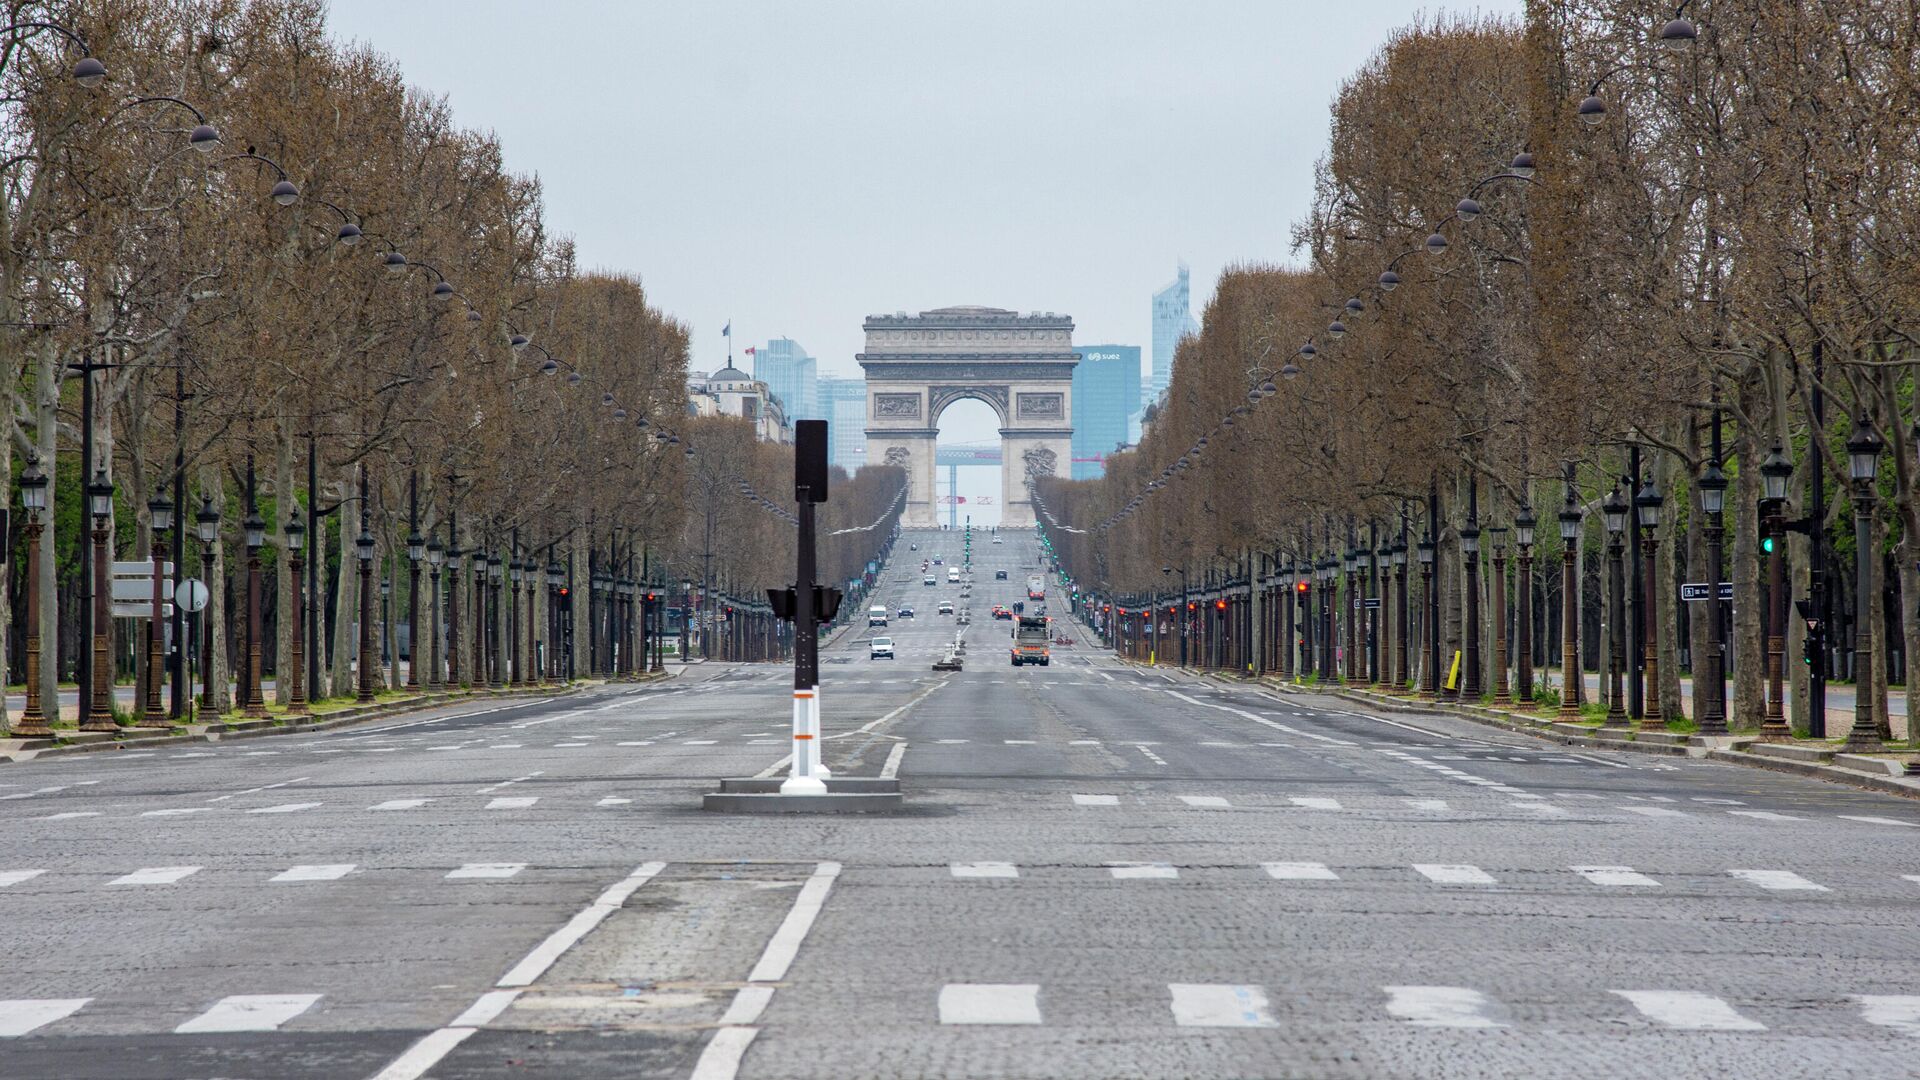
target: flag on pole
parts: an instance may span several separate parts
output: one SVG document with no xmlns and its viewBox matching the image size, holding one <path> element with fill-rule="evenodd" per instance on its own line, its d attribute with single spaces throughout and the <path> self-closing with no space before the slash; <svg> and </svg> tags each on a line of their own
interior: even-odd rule
<svg viewBox="0 0 1920 1080">
<path fill-rule="evenodd" d="M 749 347 L 743 351 L 746 356 L 755 356 L 757 351 L 755 347 Z"/>
<path fill-rule="evenodd" d="M 731 334 L 731 324 L 729 319 L 723 327 L 722 333 L 724 337 L 730 338 Z"/>
</svg>

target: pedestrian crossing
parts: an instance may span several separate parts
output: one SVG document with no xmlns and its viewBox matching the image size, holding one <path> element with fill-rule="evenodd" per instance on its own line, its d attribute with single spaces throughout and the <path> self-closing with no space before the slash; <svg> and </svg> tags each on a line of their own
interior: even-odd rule
<svg viewBox="0 0 1920 1080">
<path fill-rule="evenodd" d="M 244 882 L 287 884 L 338 881 L 372 874 L 386 879 L 397 874 L 428 873 L 446 880 L 505 879 L 516 877 L 530 866 L 519 862 L 478 862 L 438 868 L 387 868 L 348 863 L 297 864 L 278 869 L 254 867 L 161 866 L 137 868 L 124 872 L 95 872 L 41 868 L 0 870 L 0 898 L 33 894 L 42 890 L 62 892 L 95 886 L 121 891 L 178 886 L 204 873 L 219 875 L 230 885 L 235 874 Z"/>
<path fill-rule="evenodd" d="M 229 996 L 213 1002 L 202 1011 L 172 1029 L 175 1034 L 224 1034 L 277 1031 L 284 1025 L 312 1009 L 323 997 L 319 994 L 254 994 Z M 52 1034 L 45 1029 L 78 1014 L 96 999 L 90 998 L 46 998 L 42 999 L 0 999 L 0 1038 L 17 1038 L 38 1033 Z"/>
<path fill-rule="evenodd" d="M 1671 797 L 1630 795 L 1603 796 L 1582 792 L 1515 792 L 1497 797 L 1469 795 L 1463 800 L 1368 793 L 1356 796 L 1297 796 L 1260 793 L 1233 796 L 1146 792 L 1068 792 L 1070 803 L 1077 808 L 1093 807 L 1216 810 L 1254 810 L 1297 809 L 1370 813 L 1413 811 L 1460 814 L 1483 814 L 1491 808 L 1522 811 L 1541 820 L 1564 818 L 1575 812 L 1586 818 L 1631 823 L 1684 821 L 1695 822 L 1719 816 L 1768 823 L 1810 823 L 1849 821 L 1885 828 L 1907 828 L 1909 823 L 1898 819 L 1804 812 L 1792 815 L 1770 811 L 1724 808 L 1737 800 L 1702 798 L 1690 799 L 1683 810 L 1672 806 L 1641 805 L 1647 802 L 1677 802 Z"/>
<path fill-rule="evenodd" d="M 1855 994 L 1816 1001 L 1736 1000 L 1700 990 L 1665 988 L 1611 988 L 1558 1001 L 1568 1011 L 1566 1019 L 1541 1019 L 1541 1026 L 1592 1023 L 1615 1027 L 1704 1032 L 1764 1032 L 1775 1030 L 1817 1035 L 1862 1035 L 1875 1029 L 1906 1037 L 1920 1035 L 1920 996 Z M 1271 1028 L 1284 1025 L 1292 1011 L 1312 1008 L 1306 995 L 1273 995 L 1261 984 L 1168 983 L 1156 988 L 1110 989 L 1100 997 L 1102 1010 L 1125 1008 L 1139 1015 L 1157 1013 L 1178 1028 Z M 1420 1029 L 1503 1029 L 1528 1026 L 1514 1017 L 1541 1015 L 1536 1007 L 1517 1014 L 1503 998 L 1479 988 L 1449 985 L 1394 984 L 1377 987 L 1371 1014 L 1365 1008 L 1354 1020 L 1384 1019 Z M 934 994 L 934 1014 L 943 1026 L 1044 1026 L 1056 1005 L 1071 1014 L 1066 1022 L 1093 1023 L 1075 1010 L 1085 996 L 1083 988 L 1032 983 L 946 983 Z M 1848 1024 L 1866 1026 L 1849 1033 Z"/>
</svg>

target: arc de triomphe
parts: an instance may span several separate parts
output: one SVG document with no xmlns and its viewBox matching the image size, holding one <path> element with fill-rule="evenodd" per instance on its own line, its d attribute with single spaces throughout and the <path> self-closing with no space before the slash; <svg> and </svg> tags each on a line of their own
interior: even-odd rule
<svg viewBox="0 0 1920 1080">
<path fill-rule="evenodd" d="M 1026 314 L 988 307 L 960 306 L 921 312 L 869 316 L 864 323 L 866 349 L 855 357 L 865 371 L 868 402 L 867 461 L 905 467 L 910 486 L 903 524 L 931 528 L 941 520 L 935 498 L 937 420 L 948 405 L 965 397 L 985 402 L 998 413 L 1002 443 L 1001 525 L 1030 528 L 1035 519 L 1026 489 L 1026 475 L 1070 475 L 1072 422 L 1071 377 L 1079 357 L 1073 350 L 1071 317 L 1050 313 Z"/>
</svg>

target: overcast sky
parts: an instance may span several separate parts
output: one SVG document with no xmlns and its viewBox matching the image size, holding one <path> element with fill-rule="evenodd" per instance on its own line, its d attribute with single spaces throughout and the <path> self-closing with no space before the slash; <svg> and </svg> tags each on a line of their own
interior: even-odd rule
<svg viewBox="0 0 1920 1080">
<path fill-rule="evenodd" d="M 692 327 L 694 369 L 712 370 L 726 361 L 722 326 L 731 318 L 736 351 L 784 334 L 819 358 L 822 372 L 855 374 L 864 315 L 963 304 L 1064 312 L 1076 319 L 1076 342 L 1150 345 L 1150 296 L 1190 263 L 1197 319 L 1222 268 L 1238 262 L 1290 262 L 1289 229 L 1310 204 L 1313 165 L 1326 143 L 1329 101 L 1392 29 L 1433 7 L 1403 0 L 714 0 L 591 2 L 584 0 L 333 0 L 331 26 L 394 57 L 412 84 L 447 98 L 462 125 L 498 132 L 510 166 L 543 179 L 549 229 L 575 237 L 582 266 L 638 272 L 657 304 Z M 1516 12 L 1520 0 L 1495 0 L 1470 10 Z"/>
</svg>

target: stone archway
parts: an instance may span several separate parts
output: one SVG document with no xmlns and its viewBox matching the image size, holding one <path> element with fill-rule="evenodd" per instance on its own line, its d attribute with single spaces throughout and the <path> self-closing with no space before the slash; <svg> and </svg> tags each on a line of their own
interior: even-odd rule
<svg viewBox="0 0 1920 1080">
<path fill-rule="evenodd" d="M 938 417 L 947 406 L 966 397 L 984 401 L 998 413 L 1002 446 L 1001 524 L 1010 527 L 1031 527 L 1034 515 L 1027 490 L 1030 475 L 1057 475 L 1071 459 L 1071 376 L 1079 357 L 1072 349 L 1072 320 L 1067 316 L 967 306 L 870 317 L 865 321 L 866 349 L 855 357 L 866 373 L 868 397 L 868 460 L 905 468 L 910 481 L 903 523 L 912 527 L 933 527 L 940 521 L 935 500 L 935 448 Z"/>
</svg>

